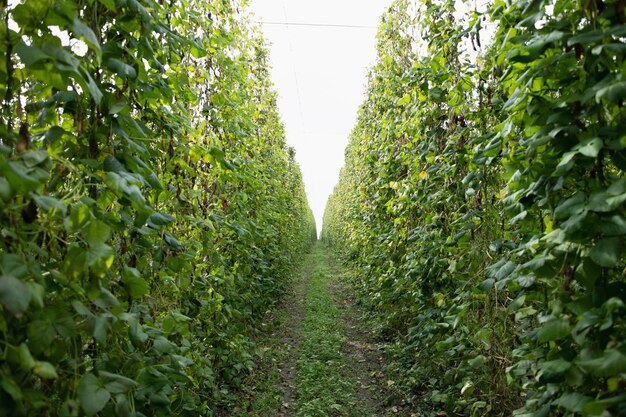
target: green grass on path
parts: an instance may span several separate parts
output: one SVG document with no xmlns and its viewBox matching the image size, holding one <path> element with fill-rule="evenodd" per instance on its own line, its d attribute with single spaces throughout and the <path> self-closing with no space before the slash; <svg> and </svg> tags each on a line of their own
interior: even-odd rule
<svg viewBox="0 0 626 417">
<path fill-rule="evenodd" d="M 345 326 L 340 310 L 334 303 L 328 284 L 332 277 L 329 272 L 328 259 L 321 244 L 317 244 L 309 260 L 312 264 L 311 273 L 306 300 L 306 313 L 303 325 L 303 336 L 301 350 L 297 365 L 296 389 L 298 396 L 294 409 L 296 417 L 335 416 L 364 416 L 369 414 L 357 400 L 357 381 L 344 357 L 343 348 L 346 341 Z"/>
<path fill-rule="evenodd" d="M 381 374 L 373 364 L 380 355 L 363 350 L 362 346 L 371 346 L 361 326 L 365 324 L 353 318 L 359 314 L 344 297 L 347 288 L 342 277 L 345 271 L 337 262 L 329 263 L 329 256 L 324 246 L 319 242 L 305 260 L 300 274 L 295 277 L 291 291 L 263 325 L 262 335 L 257 342 L 260 348 L 257 366 L 244 385 L 236 409 L 227 417 L 323 417 L 338 416 L 347 417 L 396 416 L 397 411 L 382 410 L 380 402 L 383 389 L 379 385 L 387 379 L 375 380 L 370 374 Z"/>
</svg>

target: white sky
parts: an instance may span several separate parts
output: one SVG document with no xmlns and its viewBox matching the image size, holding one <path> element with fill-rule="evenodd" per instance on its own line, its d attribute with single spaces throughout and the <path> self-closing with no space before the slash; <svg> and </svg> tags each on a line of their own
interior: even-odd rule
<svg viewBox="0 0 626 417">
<path fill-rule="evenodd" d="M 296 149 L 297 159 L 300 164 L 310 205 L 316 218 L 318 233 L 321 229 L 323 213 L 328 197 L 337 181 L 339 172 L 344 162 L 344 152 L 350 131 L 356 122 L 357 109 L 364 98 L 367 70 L 375 61 L 375 36 L 379 18 L 392 0 L 250 0 L 250 7 L 259 21 L 365 26 L 370 28 L 350 28 L 262 24 L 263 32 L 270 45 L 271 78 L 278 92 L 278 106 L 285 124 L 288 143 Z"/>
</svg>

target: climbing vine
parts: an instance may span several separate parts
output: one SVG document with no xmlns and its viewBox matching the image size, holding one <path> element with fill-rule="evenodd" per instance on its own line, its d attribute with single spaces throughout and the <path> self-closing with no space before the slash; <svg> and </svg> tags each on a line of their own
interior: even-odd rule
<svg viewBox="0 0 626 417">
<path fill-rule="evenodd" d="M 410 395 L 408 399 L 428 412 L 445 412 L 450 415 L 615 416 L 624 413 L 626 357 L 624 341 L 624 199 L 624 71 L 624 8 L 622 2 L 532 1 L 495 2 L 485 9 L 467 2 L 459 13 L 460 2 L 397 0 L 382 19 L 379 34 L 378 61 L 371 71 L 369 89 L 346 153 L 346 165 L 326 209 L 322 238 L 357 267 L 355 283 L 361 290 L 363 303 L 375 314 Z"/>
<path fill-rule="evenodd" d="M 194 0 L 171 2 L 144 0 L 5 0 L 1 11 L 0 34 L 0 234 L 0 415 L 127 416 L 213 415 L 227 405 L 246 372 L 253 365 L 254 345 L 252 341 L 254 324 L 282 293 L 295 264 L 315 238 L 315 226 L 293 151 L 286 144 L 267 70 L 267 52 L 260 37 L 245 16 L 245 2 Z"/>
</svg>

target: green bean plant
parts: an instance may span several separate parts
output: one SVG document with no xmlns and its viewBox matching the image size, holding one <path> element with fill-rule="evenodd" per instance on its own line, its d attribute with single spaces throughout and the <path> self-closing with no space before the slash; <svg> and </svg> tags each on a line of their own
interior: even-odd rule
<svg viewBox="0 0 626 417">
<path fill-rule="evenodd" d="M 376 317 L 410 400 L 427 415 L 447 415 L 614 416 L 624 414 L 626 357 L 624 341 L 624 190 L 624 58 L 624 8 L 621 2 L 529 1 L 495 2 L 484 9 L 470 2 L 397 0 L 380 22 L 378 60 L 371 70 L 368 92 L 346 151 L 346 164 L 326 209 L 322 239 L 355 267 L 355 282 L 364 303 Z"/>
<path fill-rule="evenodd" d="M 297 262 L 315 238 L 315 226 L 293 151 L 287 146 L 267 70 L 267 52 L 259 33 L 246 17 L 245 2 L 209 0 L 158 1 L 154 0 L 4 0 L 0 16 L 0 234 L 0 416 L 211 416 L 228 406 L 245 373 L 253 366 L 255 321 L 280 297 Z"/>
</svg>

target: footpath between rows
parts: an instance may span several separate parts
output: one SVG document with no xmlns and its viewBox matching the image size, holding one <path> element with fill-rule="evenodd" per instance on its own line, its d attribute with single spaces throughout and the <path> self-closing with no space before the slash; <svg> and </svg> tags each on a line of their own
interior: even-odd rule
<svg viewBox="0 0 626 417">
<path fill-rule="evenodd" d="M 263 324 L 263 335 L 258 342 L 261 356 L 257 367 L 244 387 L 240 403 L 233 412 L 233 417 L 320 417 L 331 416 L 362 417 L 412 415 L 398 405 L 393 390 L 393 381 L 386 378 L 383 370 L 384 356 L 361 313 L 355 305 L 347 280 L 348 272 L 330 255 L 322 244 L 318 243 L 307 257 L 287 296 Z"/>
</svg>

